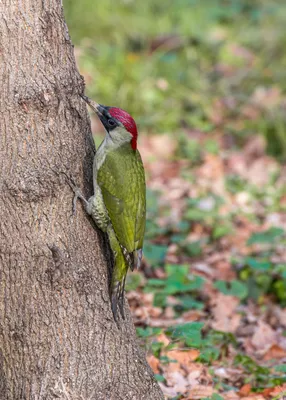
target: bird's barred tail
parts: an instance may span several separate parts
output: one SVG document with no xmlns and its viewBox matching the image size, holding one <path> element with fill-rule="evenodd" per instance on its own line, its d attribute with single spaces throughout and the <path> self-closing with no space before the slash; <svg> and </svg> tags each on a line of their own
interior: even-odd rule
<svg viewBox="0 0 286 400">
<path fill-rule="evenodd" d="M 132 252 L 128 252 L 126 248 L 121 245 L 120 244 L 123 255 L 129 268 L 133 271 L 135 267 L 138 269 L 140 268 L 143 252 L 143 250 L 141 249 L 135 250 Z"/>
<path fill-rule="evenodd" d="M 143 254 L 143 250 L 141 249 L 139 249 L 134 251 L 134 267 L 135 265 L 137 269 L 139 269 L 141 264 Z"/>
<path fill-rule="evenodd" d="M 110 292 L 111 304 L 113 315 L 116 322 L 117 320 L 117 314 L 118 308 L 123 319 L 125 319 L 124 310 L 124 294 L 125 282 L 128 269 L 128 264 L 127 264 L 121 248 L 114 231 L 112 227 L 109 227 L 107 231 L 109 239 L 111 249 L 113 253 L 114 258 L 114 262 L 111 279 L 110 288 Z"/>
<path fill-rule="evenodd" d="M 115 321 L 117 321 L 117 312 L 118 308 L 123 319 L 125 319 L 124 308 L 124 288 L 125 286 L 126 274 L 123 279 L 124 280 L 118 281 L 114 280 L 111 284 L 110 288 L 110 292 L 111 304 L 112 311 Z"/>
</svg>

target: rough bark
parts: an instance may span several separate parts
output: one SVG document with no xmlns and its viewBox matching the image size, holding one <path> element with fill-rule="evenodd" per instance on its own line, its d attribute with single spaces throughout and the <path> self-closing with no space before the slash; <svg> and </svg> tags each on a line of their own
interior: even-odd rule
<svg viewBox="0 0 286 400">
<path fill-rule="evenodd" d="M 104 399 L 163 399 L 162 394 L 138 345 L 130 315 L 126 309 L 127 318 L 117 326 L 113 320 L 108 293 L 106 261 L 104 255 L 106 247 L 100 233 L 96 231 L 79 204 L 76 216 L 71 216 L 72 192 L 66 181 L 66 176 L 72 175 L 88 196 L 91 190 L 91 170 L 93 150 L 86 106 L 77 94 L 83 91 L 83 81 L 76 68 L 73 52 L 60 1 L 54 0 L 1 0 L 0 5 L 0 279 L 0 400 Z"/>
</svg>

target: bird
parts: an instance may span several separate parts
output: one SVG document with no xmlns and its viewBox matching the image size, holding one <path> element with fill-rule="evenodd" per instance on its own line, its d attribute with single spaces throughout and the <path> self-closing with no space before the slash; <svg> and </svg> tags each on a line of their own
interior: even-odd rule
<svg viewBox="0 0 286 400">
<path fill-rule="evenodd" d="M 138 131 L 136 123 L 129 113 L 120 108 L 101 105 L 82 94 L 83 99 L 95 112 L 99 118 L 105 130 L 105 137 L 96 152 L 93 164 L 93 180 L 94 194 L 86 201 L 79 189 L 73 186 L 75 194 L 75 203 L 78 197 L 83 201 L 87 212 L 92 218 L 99 229 L 107 234 L 113 257 L 113 265 L 109 290 L 112 312 L 116 322 L 118 308 L 123 319 L 125 318 L 124 311 L 124 292 L 126 276 L 129 269 L 139 268 L 141 264 L 146 221 L 146 191 L 145 172 L 141 156 L 137 148 Z"/>
</svg>

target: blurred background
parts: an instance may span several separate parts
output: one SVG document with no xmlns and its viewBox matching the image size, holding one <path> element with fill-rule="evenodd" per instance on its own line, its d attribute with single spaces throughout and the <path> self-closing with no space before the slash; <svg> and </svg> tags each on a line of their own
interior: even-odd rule
<svg viewBox="0 0 286 400">
<path fill-rule="evenodd" d="M 64 0 L 64 10 L 80 71 L 85 78 L 87 95 L 105 105 L 115 105 L 127 110 L 138 123 L 140 134 L 139 149 L 144 161 L 147 176 L 148 218 L 142 271 L 128 275 L 127 295 L 137 329 L 145 347 L 149 362 L 167 398 L 203 398 L 235 400 L 252 394 L 260 399 L 286 397 L 286 136 L 285 128 L 286 112 L 286 3 L 282 0 L 154 0 L 80 1 Z M 96 118 L 92 116 L 93 130 L 97 145 L 102 139 L 103 131 Z"/>
</svg>

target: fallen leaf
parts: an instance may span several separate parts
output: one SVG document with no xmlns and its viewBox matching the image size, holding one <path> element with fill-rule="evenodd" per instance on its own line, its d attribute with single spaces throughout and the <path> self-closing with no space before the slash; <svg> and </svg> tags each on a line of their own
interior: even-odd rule
<svg viewBox="0 0 286 400">
<path fill-rule="evenodd" d="M 215 298 L 211 300 L 212 308 L 212 313 L 214 317 L 214 320 L 211 325 L 213 329 L 219 330 L 225 332 L 234 332 L 238 327 L 240 323 L 241 317 L 239 314 L 235 313 L 235 309 L 236 309 L 239 303 L 239 299 L 235 297 L 231 296 L 227 296 L 221 293 L 218 293 Z"/>
<path fill-rule="evenodd" d="M 223 397 L 224 397 L 224 400 L 240 400 L 240 396 L 236 393 L 238 392 L 232 391 L 227 391 L 229 392 L 225 393 Z"/>
<path fill-rule="evenodd" d="M 199 365 L 198 368 L 189 373 L 187 377 L 190 387 L 196 386 L 196 385 L 200 384 L 200 378 L 202 373 L 202 369 Z"/>
<path fill-rule="evenodd" d="M 276 316 L 281 325 L 286 328 L 286 308 L 283 308 L 283 309 L 277 306 L 278 307 L 274 307 L 273 311 L 275 316 Z"/>
<path fill-rule="evenodd" d="M 140 139 L 140 152 L 143 158 L 147 160 L 151 158 L 152 159 L 156 158 L 162 160 L 169 160 L 174 153 L 176 149 L 177 145 L 177 140 L 169 135 L 164 135 L 142 135 Z"/>
<path fill-rule="evenodd" d="M 154 373 L 157 374 L 159 373 L 159 362 L 158 358 L 157 358 L 153 355 L 151 355 L 147 357 L 147 360 Z"/>
<path fill-rule="evenodd" d="M 229 379 L 229 375 L 226 369 L 227 368 L 222 367 L 220 368 L 218 368 L 214 370 L 214 374 L 219 377 L 225 379 Z"/>
<path fill-rule="evenodd" d="M 191 364 L 197 359 L 200 353 L 197 349 L 191 349 L 186 351 L 180 350 L 170 350 L 165 353 L 165 354 L 170 360 L 174 360 L 177 362 L 170 362 L 168 365 L 168 371 L 175 371 L 182 367 L 184 371 L 190 368 Z"/>
<path fill-rule="evenodd" d="M 148 312 L 148 316 L 153 317 L 151 318 L 156 318 L 160 316 L 162 313 L 162 309 L 158 307 L 151 306 L 147 308 Z"/>
<path fill-rule="evenodd" d="M 263 396 L 268 398 L 273 390 L 273 388 L 266 388 L 261 392 L 261 396 L 262 394 Z"/>
<path fill-rule="evenodd" d="M 244 385 L 240 388 L 239 393 L 242 396 L 240 397 L 247 396 L 251 391 L 251 385 L 248 383 Z"/>
<path fill-rule="evenodd" d="M 279 87 L 273 86 L 269 88 L 263 87 L 264 86 L 259 86 L 257 87 L 256 87 L 253 94 L 251 98 L 251 102 L 256 105 L 262 108 L 269 109 L 271 109 L 277 106 L 281 101 L 281 90 Z"/>
<path fill-rule="evenodd" d="M 182 364 L 187 365 L 196 360 L 198 357 L 200 353 L 199 350 L 195 349 L 191 349 L 187 350 L 171 350 L 166 353 L 167 356 L 177 361 Z"/>
<path fill-rule="evenodd" d="M 284 349 L 277 344 L 273 344 L 267 351 L 264 355 L 263 359 L 266 360 L 275 359 L 286 358 L 286 353 L 285 349 Z"/>
<path fill-rule="evenodd" d="M 162 333 L 157 336 L 157 340 L 158 342 L 162 342 L 164 345 L 165 346 L 169 345 L 170 343 L 170 339 L 163 333 Z"/>
<path fill-rule="evenodd" d="M 275 397 L 280 395 L 282 396 L 278 398 L 284 399 L 284 395 L 286 398 L 286 383 L 282 384 L 284 385 L 278 386 L 271 391 L 271 393 L 270 393 L 272 397 Z"/>
<path fill-rule="evenodd" d="M 189 391 L 187 399 L 190 400 L 199 400 L 212 396 L 215 391 L 212 386 L 211 386 L 198 385 L 194 387 Z"/>
<path fill-rule="evenodd" d="M 171 398 L 176 396 L 177 394 L 176 390 L 172 387 L 167 387 L 166 385 L 161 382 L 159 382 L 159 385 L 164 395 L 168 397 L 167 398 L 171 397 Z"/>
<path fill-rule="evenodd" d="M 164 312 L 166 318 L 169 319 L 173 319 L 175 316 L 175 312 L 173 308 L 171 307 L 166 307 L 165 312 L 165 314 Z"/>
<path fill-rule="evenodd" d="M 268 183 L 270 178 L 271 174 L 277 170 L 277 163 L 272 159 L 268 158 L 268 159 L 264 157 L 256 160 L 250 165 L 248 167 L 247 177 L 245 176 L 246 179 L 252 184 L 259 187 L 262 187 Z"/>
<path fill-rule="evenodd" d="M 183 395 L 187 391 L 189 384 L 188 380 L 178 371 L 174 371 L 172 372 L 168 372 L 166 375 L 166 379 L 169 386 L 169 387 L 173 387 L 173 389 L 178 393 L 182 393 Z"/>
<path fill-rule="evenodd" d="M 191 310 L 184 312 L 182 315 L 185 322 L 196 321 L 197 321 L 202 318 L 205 314 L 202 310 Z"/>
<path fill-rule="evenodd" d="M 250 162 L 255 159 L 263 157 L 265 155 L 266 145 L 266 138 L 261 135 L 257 135 L 250 137 L 246 144 L 244 148 L 244 155 L 248 161 L 249 162 Z"/>
<path fill-rule="evenodd" d="M 268 350 L 271 346 L 271 345 L 275 344 L 277 340 L 277 336 L 275 331 L 266 323 L 262 321 L 258 321 L 258 324 L 254 334 L 251 340 L 251 342 L 256 349 L 260 351 L 264 351 Z"/>
</svg>

